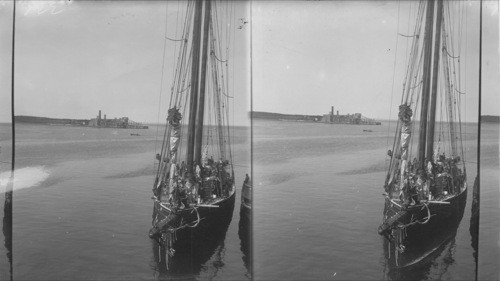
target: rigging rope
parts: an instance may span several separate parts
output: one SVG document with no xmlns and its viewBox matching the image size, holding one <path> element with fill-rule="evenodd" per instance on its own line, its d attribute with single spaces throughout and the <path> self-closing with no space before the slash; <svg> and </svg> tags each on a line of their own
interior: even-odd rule
<svg viewBox="0 0 500 281">
<path fill-rule="evenodd" d="M 454 56 L 447 51 L 449 50 L 445 47 L 443 47 L 443 50 L 445 50 L 448 56 L 451 58 L 455 59 L 456 58 L 460 58 L 460 56 Z"/>
<path fill-rule="evenodd" d="M 171 41 L 185 41 L 188 39 L 183 39 L 185 38 L 181 39 L 173 39 L 166 36 L 165 37 L 165 38 Z"/>
<path fill-rule="evenodd" d="M 419 43 L 419 36 L 413 39 L 410 55 L 407 65 L 406 74 L 404 80 L 401 99 L 400 104 L 407 103 L 405 104 L 411 105 L 411 99 L 413 99 L 413 94 L 414 90 L 411 89 L 410 84 L 413 79 L 416 81 L 420 80 L 418 74 L 414 77 L 413 73 L 416 69 L 415 66 L 417 66 L 417 70 L 421 65 L 422 56 L 420 56 L 420 60 L 418 64 L 414 64 L 419 57 L 418 55 Z M 400 130 L 402 125 L 399 119 L 397 119 L 396 129 L 395 136 L 392 148 L 393 148 L 393 155 L 398 155 L 400 147 L 399 145 L 401 137 Z M 422 18 L 423 18 L 423 13 L 425 6 L 423 2 L 420 2 L 415 25 L 414 30 L 414 34 L 420 34 Z M 389 161 L 388 178 L 393 178 L 395 171 L 398 169 L 399 163 L 395 157 L 391 157 L 390 161 Z M 399 29 L 399 11 L 398 13 L 398 31 Z M 392 94 L 391 95 L 391 110 L 392 108 Z M 396 34 L 396 40 L 398 40 L 398 36 Z M 411 138 L 412 143 L 414 138 Z M 398 12 L 399 10 L 399 4 L 398 6 Z M 411 98 L 409 102 L 409 97 Z M 410 149 L 411 152 L 411 146 Z"/>
<path fill-rule="evenodd" d="M 417 37 L 418 39 L 419 35 L 418 34 L 410 35 L 405 35 L 400 33 L 396 33 L 399 35 L 403 37 L 412 38 L 413 37 Z"/>
<path fill-rule="evenodd" d="M 215 58 L 217 60 L 220 62 L 227 62 L 227 60 L 222 60 L 218 58 L 214 51 L 211 52 L 211 53 Z"/>
<path fill-rule="evenodd" d="M 394 93 L 394 89 L 396 70 L 397 55 L 398 45 L 398 38 L 396 35 L 395 53 L 394 57 L 392 81 L 391 92 L 391 100 L 390 105 L 389 116 L 388 120 L 392 119 L 391 118 L 392 112 L 392 106 Z M 397 27 L 397 31 L 400 31 L 399 30 L 399 23 L 400 5 L 400 1 L 398 1 L 398 8 Z M 391 123 L 389 121 L 386 143 L 386 147 L 388 146 L 389 140 L 390 125 Z M 399 34 L 398 32 L 396 33 Z"/>
<path fill-rule="evenodd" d="M 462 95 L 465 95 L 467 93 L 459 91 L 456 87 L 456 84 L 454 88 L 455 90 L 455 91 Z"/>
<path fill-rule="evenodd" d="M 412 87 L 410 87 L 410 89 L 414 89 L 419 86 L 423 83 L 423 80 L 420 80 L 420 82 L 414 86 Z"/>
<path fill-rule="evenodd" d="M 410 21 L 412 17 L 412 10 L 413 2 L 410 2 L 408 12 L 408 17 L 407 28 L 406 33 L 409 34 L 410 32 Z M 409 58 L 408 50 L 409 44 L 409 38 L 407 38 L 405 46 L 405 62 L 408 62 Z"/>
<path fill-rule="evenodd" d="M 177 63 L 173 72 L 173 85 L 171 88 L 171 97 L 168 108 L 176 107 L 179 108 L 183 108 L 183 116 L 185 112 L 185 108 L 181 107 L 178 101 L 177 102 L 179 94 L 175 92 L 185 83 L 186 70 L 183 74 L 183 69 L 188 69 L 185 64 L 185 57 L 187 45 L 187 41 L 184 41 L 181 46 L 180 52 L 177 58 Z M 164 159 L 169 151 L 171 128 L 167 121 L 165 128 L 162 145 L 162 150 L 160 160 L 160 164 L 158 167 L 157 179 L 166 180 L 168 172 L 167 171 L 169 165 Z M 190 12 L 190 5 L 193 11 L 192 5 L 188 3 L 184 25 L 183 38 L 188 38 L 187 35 L 190 20 L 193 13 Z M 182 144 L 182 138 L 181 138 L 177 155 L 180 155 Z M 167 28 L 165 28 L 165 39 L 167 39 Z M 176 46 L 174 49 L 174 58 L 176 55 Z M 177 30 L 178 22 L 176 25 L 176 36 L 177 34 Z M 182 135 L 182 125 L 180 131 Z"/>
<path fill-rule="evenodd" d="M 156 127 L 155 144 L 155 154 L 157 153 L 157 149 L 158 135 L 159 130 L 161 106 L 161 100 L 163 89 L 164 72 L 165 66 L 166 41 L 164 40 L 163 48 L 162 65 L 160 84 L 160 87 L 158 103 L 157 123 Z M 168 12 L 168 1 L 165 6 L 165 35 L 166 37 L 168 18 L 167 19 Z M 153 162 L 153 168 L 156 164 L 156 159 L 154 159 Z M 163 143 L 161 152 L 162 158 L 163 156 Z M 162 162 L 160 160 L 160 165 L 158 165 L 158 170 L 160 167 Z M 157 172 L 157 178 L 158 176 L 159 169 Z"/>
<path fill-rule="evenodd" d="M 221 150 L 218 155 L 228 146 L 229 159 L 232 167 L 232 157 L 229 122 L 229 98 L 234 98 L 228 94 L 230 83 L 225 80 L 229 72 L 228 60 L 221 60 L 216 54 L 230 58 L 229 45 L 231 41 L 231 27 L 234 35 L 234 3 L 231 2 L 231 8 L 229 9 L 229 2 L 225 1 L 226 6 L 220 7 L 219 1 L 213 1 L 212 19 L 209 24 L 210 35 L 210 50 L 209 69 L 206 73 L 212 73 L 212 79 L 208 79 L 207 88 L 214 90 L 212 97 L 207 89 L 207 106 L 209 110 L 205 111 L 207 118 L 206 141 L 211 145 L 215 144 L 214 132 L 218 131 L 220 139 L 219 143 Z M 165 28 L 162 67 L 162 79 L 160 85 L 160 92 L 157 121 L 159 125 L 161 109 L 161 99 L 164 91 L 163 87 L 165 72 L 167 41 L 181 42 L 179 49 L 176 43 L 173 49 L 175 60 L 172 73 L 172 84 L 170 88 L 171 96 L 168 108 L 177 108 L 183 116 L 187 116 L 189 99 L 190 94 L 185 92 L 192 86 L 189 82 L 191 73 L 191 64 L 193 55 L 192 42 L 188 35 L 191 31 L 192 20 L 194 16 L 194 6 L 192 1 L 188 3 L 181 32 L 178 39 L 179 15 L 181 11 L 178 0 L 177 18 L 175 29 L 175 38 L 168 37 L 168 17 L 165 18 Z M 161 151 L 161 156 L 158 167 L 157 180 L 166 179 L 168 174 L 168 168 L 170 164 L 163 160 L 170 150 L 170 137 L 172 129 L 167 122 L 163 136 L 163 141 Z M 217 130 L 209 127 L 210 121 L 214 119 L 214 112 L 218 112 Z M 223 21 L 229 21 L 229 25 L 219 25 L 219 15 L 227 14 Z M 182 155 L 182 145 L 184 138 L 180 137 L 177 155 Z M 225 55 L 221 43 L 224 36 L 227 46 Z M 157 145 L 159 134 L 157 126 L 155 145 Z M 184 118 L 180 121 L 185 125 L 188 119 Z M 233 89 L 234 87 L 234 66 L 233 69 Z M 168 14 L 168 2 L 165 13 Z M 227 126 L 227 137 L 225 130 L 224 126 Z M 185 126 L 181 126 L 181 136 L 182 130 Z"/>
<path fill-rule="evenodd" d="M 468 18 L 467 13 L 468 9 L 465 9 L 465 50 L 465 54 L 467 54 L 468 46 L 468 39 L 467 41 L 468 35 L 467 20 Z M 465 76 L 467 76 L 467 56 L 465 56 L 464 60 L 465 60 L 464 64 L 465 70 Z M 464 79 L 464 88 L 467 93 L 467 79 Z M 466 98 L 465 105 L 465 119 L 467 116 L 467 100 Z M 464 130 L 465 130 L 465 134 L 467 135 L 467 125 Z M 465 162 L 465 155 L 463 155 L 464 160 Z M 464 173 L 465 171 L 465 163 L 464 165 Z M 462 151 L 463 149 L 463 143 L 462 145 Z M 480 120 L 476 120 L 479 122 L 480 122 Z M 481 83 L 481 81 L 478 82 Z"/>
<path fill-rule="evenodd" d="M 235 81 L 235 73 L 236 57 L 235 53 L 236 49 L 235 45 L 236 39 L 236 28 L 235 19 L 236 21 L 234 6 L 234 2 L 231 2 L 231 13 L 233 25 L 232 24 L 233 36 L 233 44 L 232 53 L 233 57 L 232 72 L 232 93 L 235 93 L 235 89 L 234 85 Z M 230 140 L 229 146 L 230 144 L 234 142 L 235 132 L 234 133 L 235 128 L 234 123 L 235 112 L 234 99 L 232 100 L 233 120 L 233 127 L 232 125 L 233 134 L 230 136 L 234 139 Z M 230 147 L 230 156 L 232 168 L 233 170 L 233 160 L 232 151 Z M 230 33 L 228 31 L 229 35 L 230 37 Z"/>
</svg>

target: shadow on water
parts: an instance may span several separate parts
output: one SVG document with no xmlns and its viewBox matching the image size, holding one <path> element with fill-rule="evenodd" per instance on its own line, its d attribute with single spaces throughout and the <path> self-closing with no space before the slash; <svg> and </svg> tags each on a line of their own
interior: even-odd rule
<svg viewBox="0 0 500 281">
<path fill-rule="evenodd" d="M 480 206 L 479 199 L 479 180 L 477 176 L 474 181 L 473 192 L 473 197 L 471 210 L 471 214 L 470 225 L 469 229 L 471 236 L 471 245 L 473 249 L 473 255 L 475 263 L 475 273 L 477 279 L 478 259 L 478 248 L 479 226 L 479 204 Z"/>
<path fill-rule="evenodd" d="M 251 228 L 252 230 L 251 223 L 251 211 L 242 206 L 240 210 L 240 215 L 239 228 L 238 233 L 240 241 L 240 249 L 242 253 L 242 258 L 245 267 L 247 271 L 246 277 L 251 278 L 252 276 L 252 243 Z"/>
<path fill-rule="evenodd" d="M 176 242 L 176 251 L 174 256 L 170 258 L 169 266 L 168 268 L 165 259 L 165 250 L 156 240 L 152 239 L 152 247 L 154 259 L 154 263 L 153 268 L 157 274 L 155 279 L 162 280 L 195 279 L 203 272 L 203 279 L 210 280 L 216 277 L 219 271 L 224 267 L 225 243 L 224 243 L 227 231 L 232 219 L 232 211 L 223 217 L 219 217 L 218 220 L 206 225 L 202 228 L 188 229 L 189 233 L 185 233 L 184 237 L 189 237 L 186 239 L 179 238 Z"/>
</svg>

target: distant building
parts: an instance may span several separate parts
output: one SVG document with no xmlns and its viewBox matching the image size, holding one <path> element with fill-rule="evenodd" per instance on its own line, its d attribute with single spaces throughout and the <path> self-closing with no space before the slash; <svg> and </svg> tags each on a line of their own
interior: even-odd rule
<svg viewBox="0 0 500 281">
<path fill-rule="evenodd" d="M 127 117 L 116 118 L 112 119 L 107 119 L 105 114 L 103 120 L 101 117 L 101 110 L 99 110 L 99 113 L 96 118 L 90 119 L 89 122 L 89 126 L 94 127 L 115 128 L 119 128 L 142 129 L 146 129 L 149 127 L 141 124 L 142 123 L 132 121 Z"/>
<path fill-rule="evenodd" d="M 339 115 L 339 111 L 337 109 L 336 115 L 334 115 L 334 108 L 332 105 L 331 109 L 331 113 L 323 115 L 322 120 L 322 122 L 326 123 L 341 124 L 349 124 L 372 125 L 381 125 L 381 122 L 375 121 L 377 120 L 367 118 L 363 116 L 362 115 L 361 113 L 357 113 L 344 115 Z"/>
</svg>

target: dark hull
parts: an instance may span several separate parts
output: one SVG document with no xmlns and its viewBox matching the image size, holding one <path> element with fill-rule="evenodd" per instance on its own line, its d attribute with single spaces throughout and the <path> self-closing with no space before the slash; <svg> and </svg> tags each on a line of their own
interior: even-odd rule
<svg viewBox="0 0 500 281">
<path fill-rule="evenodd" d="M 160 268 L 168 270 L 169 274 L 182 274 L 199 272 L 203 264 L 211 258 L 216 251 L 223 243 L 227 230 L 232 219 L 235 201 L 235 192 L 230 197 L 217 203 L 218 208 L 199 207 L 198 211 L 200 218 L 199 224 L 192 228 L 188 227 L 177 230 L 172 241 L 171 247 L 175 250 L 174 254 L 169 256 L 166 249 L 159 236 L 154 236 L 154 241 L 155 260 Z M 177 212 L 177 220 L 181 220 L 187 222 L 192 222 L 197 220 L 196 212 L 192 212 L 192 208 Z M 169 214 L 155 202 L 153 218 L 158 213 L 160 218 L 166 218 Z M 165 231 L 165 226 L 161 231 Z"/>
<path fill-rule="evenodd" d="M 240 216 L 241 217 L 245 216 L 248 221 L 250 221 L 252 212 L 252 187 L 249 183 L 244 183 L 242 187 L 241 195 L 241 199 Z"/>
<path fill-rule="evenodd" d="M 241 204 L 240 211 L 240 220 L 246 219 L 244 220 L 249 221 L 251 220 L 252 213 L 252 210 L 249 208 L 242 205 Z"/>
<path fill-rule="evenodd" d="M 414 224 L 402 229 L 393 230 L 393 238 L 391 242 L 384 238 L 384 251 L 386 260 L 391 268 L 400 268 L 414 266 L 431 258 L 436 251 L 442 250 L 443 246 L 455 237 L 457 229 L 463 216 L 464 211 L 467 199 L 467 189 L 466 189 L 456 196 L 446 200 L 450 204 L 430 204 L 429 209 L 431 216 L 430 220 L 424 224 Z M 401 223 L 406 224 L 410 222 L 411 217 L 424 221 L 428 214 L 427 208 L 416 208 L 408 210 L 409 214 L 404 219 Z M 394 204 L 386 197 L 384 215 L 384 220 L 390 219 L 394 215 L 402 210 L 402 208 Z M 403 246 L 398 248 L 398 245 Z"/>
</svg>

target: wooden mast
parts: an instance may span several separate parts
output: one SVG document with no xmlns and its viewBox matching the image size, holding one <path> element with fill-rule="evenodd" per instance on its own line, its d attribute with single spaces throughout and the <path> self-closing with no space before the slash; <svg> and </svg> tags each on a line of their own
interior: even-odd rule
<svg viewBox="0 0 500 281">
<path fill-rule="evenodd" d="M 431 161 L 433 154 L 433 150 L 435 123 L 436 108 L 437 98 L 437 94 L 439 67 L 439 63 L 441 40 L 441 24 L 443 19 L 442 15 L 443 11 L 443 0 L 437 0 L 437 13 L 434 42 L 434 55 L 433 59 L 432 82 L 432 90 L 431 94 L 430 107 L 427 137 L 427 149 L 426 158 Z"/>
<path fill-rule="evenodd" d="M 203 31 L 202 65 L 201 67 L 200 82 L 200 86 L 198 106 L 195 140 L 194 160 L 196 164 L 201 164 L 202 144 L 203 134 L 204 112 L 206 81 L 207 56 L 208 50 L 209 28 L 211 22 L 210 18 L 211 12 L 211 5 L 210 0 L 205 1 L 205 11 Z"/>
<path fill-rule="evenodd" d="M 422 169 L 425 169 L 426 133 L 427 126 L 428 104 L 430 88 L 430 69 L 432 50 L 432 35 L 434 7 L 434 1 L 430 0 L 427 4 L 426 19 L 425 33 L 424 40 L 424 56 L 423 81 L 422 98 L 421 107 L 420 122 L 419 145 L 418 160 Z"/>
<path fill-rule="evenodd" d="M 191 70 L 191 88 L 189 108 L 188 133 L 187 153 L 186 157 L 187 171 L 192 174 L 193 168 L 194 144 L 195 142 L 195 127 L 197 107 L 198 95 L 198 85 L 199 71 L 201 30 L 202 24 L 202 1 L 196 1 L 195 8 L 195 18 L 194 18 L 192 50 L 193 54 Z"/>
</svg>

